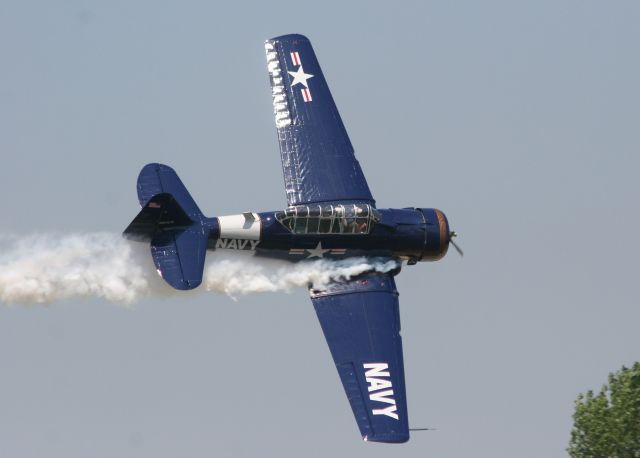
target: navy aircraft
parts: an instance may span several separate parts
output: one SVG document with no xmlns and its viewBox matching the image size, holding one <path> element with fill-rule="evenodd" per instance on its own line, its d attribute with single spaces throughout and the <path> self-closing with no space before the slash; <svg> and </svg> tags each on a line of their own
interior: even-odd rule
<svg viewBox="0 0 640 458">
<path fill-rule="evenodd" d="M 288 206 L 282 211 L 252 212 L 210 218 L 204 216 L 173 169 L 163 164 L 147 164 L 138 175 L 137 190 L 141 211 L 124 232 L 126 238 L 150 241 L 151 253 L 158 272 L 167 283 L 179 290 L 195 289 L 202 281 L 206 251 L 224 249 L 252 251 L 256 256 L 282 258 L 294 261 L 319 258 L 340 259 L 351 257 L 386 257 L 413 264 L 419 261 L 437 261 L 445 255 L 455 233 L 451 231 L 445 213 L 433 208 L 381 209 L 377 208 L 310 42 L 305 36 L 292 34 L 266 40 L 265 47 Z M 398 443 L 409 440 L 409 430 L 400 327 L 398 294 L 393 277 L 397 270 L 385 274 L 370 272 L 347 281 L 333 282 L 324 290 L 309 289 L 311 298 L 362 437 L 370 441 Z"/>
</svg>

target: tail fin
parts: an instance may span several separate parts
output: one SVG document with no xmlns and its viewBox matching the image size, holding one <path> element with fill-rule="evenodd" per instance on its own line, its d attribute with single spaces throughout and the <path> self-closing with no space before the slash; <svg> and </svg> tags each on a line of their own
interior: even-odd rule
<svg viewBox="0 0 640 458">
<path fill-rule="evenodd" d="M 150 241 L 152 257 L 158 272 L 166 282 L 176 289 L 184 290 L 193 289 L 201 283 L 207 246 L 211 225 L 201 212 L 173 169 L 163 164 L 148 164 L 140 172 L 137 185 L 139 201 L 143 208 L 122 234 L 128 239 Z"/>
</svg>

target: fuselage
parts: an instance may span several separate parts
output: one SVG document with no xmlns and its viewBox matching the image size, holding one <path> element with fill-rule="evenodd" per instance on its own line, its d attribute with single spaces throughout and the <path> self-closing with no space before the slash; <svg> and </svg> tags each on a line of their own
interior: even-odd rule
<svg viewBox="0 0 640 458">
<path fill-rule="evenodd" d="M 290 207 L 282 211 L 250 212 L 207 219 L 209 234 L 208 248 L 214 250 L 224 249 L 254 251 L 256 255 L 295 261 L 317 258 L 336 259 L 359 256 L 380 256 L 397 258 L 413 264 L 419 261 L 434 261 L 444 257 L 448 248 L 450 231 L 446 216 L 440 210 L 428 208 L 376 209 L 366 204 L 354 203 L 339 205 L 314 205 Z"/>
</svg>

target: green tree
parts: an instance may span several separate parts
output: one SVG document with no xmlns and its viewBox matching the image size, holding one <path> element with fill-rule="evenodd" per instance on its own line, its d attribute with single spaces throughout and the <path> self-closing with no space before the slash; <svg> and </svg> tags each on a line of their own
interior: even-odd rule
<svg viewBox="0 0 640 458">
<path fill-rule="evenodd" d="M 609 375 L 608 384 L 604 385 L 597 395 L 590 391 L 585 394 L 580 394 L 575 402 L 574 425 L 571 435 L 570 445 L 567 451 L 572 458 L 640 458 L 640 362 L 636 362 L 631 368 L 622 367 L 620 371 Z"/>
</svg>

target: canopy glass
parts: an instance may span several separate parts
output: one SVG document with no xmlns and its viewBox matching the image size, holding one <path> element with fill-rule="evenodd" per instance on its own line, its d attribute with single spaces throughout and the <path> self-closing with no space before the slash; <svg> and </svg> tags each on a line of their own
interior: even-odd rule
<svg viewBox="0 0 640 458">
<path fill-rule="evenodd" d="M 297 234 L 368 234 L 379 219 L 379 214 L 370 204 L 363 204 L 335 205 L 327 204 L 324 205 L 293 206 L 275 214 L 276 219 L 286 228 L 290 231 Z"/>
</svg>

